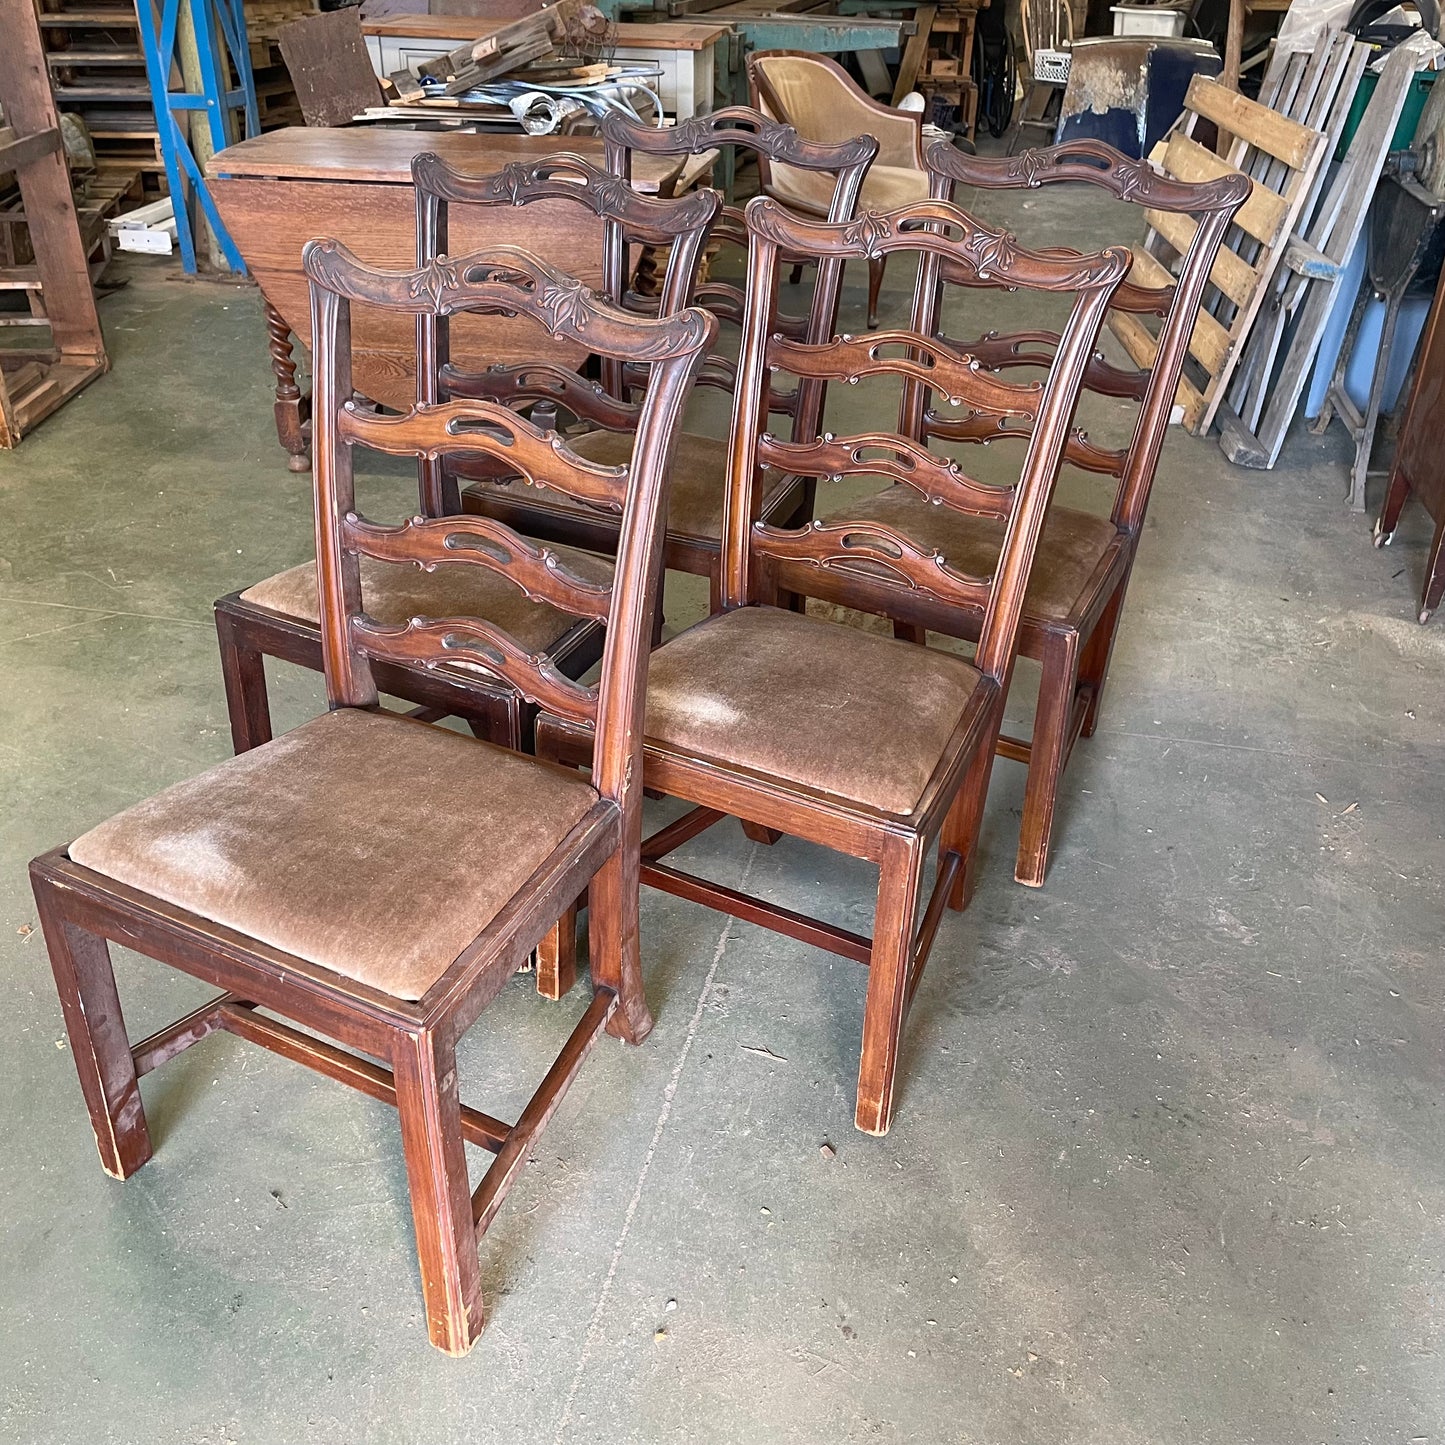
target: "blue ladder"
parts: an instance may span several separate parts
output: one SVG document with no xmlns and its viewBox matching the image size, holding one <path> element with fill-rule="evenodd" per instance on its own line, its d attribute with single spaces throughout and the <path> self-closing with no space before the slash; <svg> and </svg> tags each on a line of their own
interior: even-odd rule
<svg viewBox="0 0 1445 1445">
<path fill-rule="evenodd" d="M 224 262 L 235 272 L 245 272 L 245 263 L 224 226 L 191 147 L 185 122 L 188 113 L 206 112 L 214 152 L 260 133 L 256 94 L 242 0 L 136 0 L 141 41 L 184 268 L 189 275 L 197 273 L 196 250 L 191 226 L 190 197 L 194 198 L 217 239 Z M 203 90 L 187 91 L 175 45 L 183 5 L 192 19 L 198 49 Z M 228 59 L 240 83 L 229 87 Z"/>
</svg>

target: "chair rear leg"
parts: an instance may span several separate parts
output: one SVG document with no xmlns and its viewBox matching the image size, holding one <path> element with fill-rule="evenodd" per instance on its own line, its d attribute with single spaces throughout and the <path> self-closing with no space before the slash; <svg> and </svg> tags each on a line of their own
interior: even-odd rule
<svg viewBox="0 0 1445 1445">
<path fill-rule="evenodd" d="M 1078 662 L 1075 641 L 1071 636 L 1065 643 L 1047 649 L 1042 660 L 1042 673 L 1031 743 L 1015 877 L 1018 882 L 1030 887 L 1042 887 L 1046 877 L 1060 778 L 1069 752 L 1070 728 L 1077 688 Z"/>
<path fill-rule="evenodd" d="M 215 616 L 223 680 L 234 752 L 238 755 L 270 741 L 273 737 L 263 653 L 245 643 L 234 619 L 228 614 L 218 609 Z"/>
<path fill-rule="evenodd" d="M 643 988 L 640 960 L 639 901 L 640 813 L 636 822 L 637 838 L 628 837 L 591 879 L 588 890 L 588 939 L 590 970 L 594 988 L 605 987 L 615 991 L 620 1003 L 608 1024 L 608 1032 L 632 1044 L 640 1044 L 654 1026 Z"/>
<path fill-rule="evenodd" d="M 976 885 L 981 828 L 995 753 L 993 744 L 998 730 L 994 726 L 986 732 L 940 830 L 938 848 L 940 869 L 948 853 L 958 853 L 964 863 L 949 892 L 946 905 L 954 912 L 962 912 L 971 901 Z"/>
<path fill-rule="evenodd" d="M 887 256 L 875 256 L 868 260 L 868 290 L 867 323 L 868 329 L 876 329 L 878 325 L 877 311 L 885 272 Z"/>
<path fill-rule="evenodd" d="M 112 1178 L 126 1179 L 150 1159 L 153 1151 L 106 940 L 79 927 L 62 915 L 50 885 L 43 878 L 32 878 L 37 905 L 64 1016 L 72 1054 L 104 1169 Z"/>
<path fill-rule="evenodd" d="M 1128 582 L 1126 575 L 1098 621 L 1080 656 L 1079 683 L 1091 690 L 1080 732 L 1081 736 L 1091 737 L 1095 732 Z"/>
<path fill-rule="evenodd" d="M 392 1046 L 392 1059 L 430 1342 L 449 1355 L 465 1355 L 484 1329 L 484 1316 L 477 1242 L 460 1120 L 457 1074 L 453 1047 L 426 1030 L 416 1033 L 398 1033 Z"/>
<path fill-rule="evenodd" d="M 919 900 L 919 891 L 925 848 L 921 837 L 889 842 L 880 864 L 880 878 L 866 1000 L 855 1119 L 856 1128 L 870 1135 L 887 1134 L 893 1114 L 897 1066 L 907 1002 Z"/>
</svg>

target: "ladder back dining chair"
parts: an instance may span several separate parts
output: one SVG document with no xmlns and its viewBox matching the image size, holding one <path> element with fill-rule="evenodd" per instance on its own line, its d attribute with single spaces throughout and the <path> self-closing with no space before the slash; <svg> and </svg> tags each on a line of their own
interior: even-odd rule
<svg viewBox="0 0 1445 1445">
<path fill-rule="evenodd" d="M 1054 504 L 1048 514 L 1020 620 L 1019 652 L 1040 662 L 1042 673 L 1031 739 L 1000 735 L 998 751 L 1028 768 L 1015 877 L 1023 884 L 1042 887 L 1048 865 L 1062 773 L 1078 737 L 1094 733 L 1112 651 L 1185 354 L 1217 250 L 1234 217 L 1251 193 L 1248 181 L 1231 174 L 1198 183 L 1177 182 L 1095 140 L 1086 139 L 1008 157 L 973 157 L 941 142 L 928 150 L 935 197 L 951 200 L 958 184 L 986 190 L 1037 188 L 1068 181 L 1085 182 L 1151 212 L 1182 216 L 1192 233 L 1176 277 L 1142 249 L 1135 251 L 1130 277 L 1112 297 L 1110 325 L 1144 329 L 1140 316 L 1162 317 L 1157 338 L 1147 338 L 1154 363 L 1144 371 L 1113 366 L 1099 353 L 1088 359 L 1084 390 L 1138 404 L 1127 446 L 1106 449 L 1077 428 L 1068 439 L 1064 460 L 1083 471 L 1111 478 L 1114 490 L 1109 515 Z M 941 327 L 944 286 L 999 287 L 1000 279 L 934 256 L 921 264 L 915 295 L 914 327 L 953 354 L 993 372 L 1053 366 L 1060 337 L 1047 329 L 951 340 Z M 885 524 L 967 572 L 998 551 L 1002 523 L 947 506 L 933 508 L 912 488 L 894 486 L 846 509 L 848 516 Z M 939 600 L 877 580 L 856 579 L 848 592 L 848 604 L 894 618 L 897 634 L 923 643 L 927 630 L 976 641 L 985 611 L 974 599 Z M 900 427 L 905 434 L 922 441 L 1024 444 L 1030 432 L 1026 419 L 940 405 L 925 375 L 905 382 Z"/>
<path fill-rule="evenodd" d="M 725 149 L 777 159 L 819 178 L 832 219 L 850 218 L 878 143 L 869 136 L 857 136 L 826 145 L 801 140 L 796 131 L 745 107 L 727 107 L 668 128 L 648 127 L 615 112 L 602 122 L 609 171 L 630 181 L 634 154 L 657 157 L 695 156 Z M 727 484 L 725 439 L 687 432 L 680 439 L 676 474 L 670 496 L 665 566 L 709 579 L 711 606 L 720 605 L 721 534 Z M 605 554 L 616 549 L 616 522 L 560 498 L 533 496 L 494 480 L 481 479 L 465 489 L 462 500 L 465 509 L 500 517 L 527 534 Z M 841 264 L 820 268 L 805 316 L 780 318 L 781 327 L 800 338 L 825 339 L 835 322 L 841 286 Z M 765 499 L 765 514 L 790 525 L 810 518 L 813 498 L 812 478 L 782 478 Z M 692 300 L 732 326 L 742 325 L 742 290 L 730 281 L 712 278 L 697 285 Z M 626 452 L 627 437 L 601 428 L 574 441 L 578 451 L 599 461 L 613 461 Z M 820 390 L 811 387 L 800 396 L 777 395 L 772 404 L 779 413 L 791 416 L 799 434 L 811 434 L 815 422 L 799 409 L 823 404 Z M 730 356 L 714 353 L 699 379 L 699 385 L 734 395 L 737 385 L 736 364 Z M 747 234 L 739 212 L 725 207 L 710 238 L 746 251 Z"/>
<path fill-rule="evenodd" d="M 332 240 L 307 244 L 315 340 L 315 518 L 328 713 L 130 808 L 31 864 L 31 877 L 78 1074 L 105 1171 L 124 1180 L 153 1153 L 138 1078 L 220 1029 L 251 1041 L 397 1107 L 430 1341 L 444 1352 L 465 1354 L 484 1326 L 477 1244 L 592 1045 L 604 1030 L 636 1044 L 652 1027 L 638 961 L 639 743 L 666 482 L 682 409 L 716 324 L 696 308 L 667 319 L 630 318 L 524 251 L 499 247 L 401 274 L 371 270 Z M 604 355 L 649 361 L 652 370 L 629 463 L 608 468 L 581 458 L 504 407 L 468 400 L 373 416 L 353 402 L 350 335 L 352 303 L 418 315 L 511 314 Z M 353 451 L 422 458 L 469 449 L 504 453 L 528 475 L 622 511 L 624 541 L 612 576 L 598 582 L 490 519 L 414 517 L 400 526 L 376 524 L 355 511 Z M 457 1043 L 582 888 L 591 908 L 592 999 L 530 1101 L 512 1125 L 459 1102 Z M 555 608 L 607 624 L 598 684 L 586 687 L 493 621 L 465 615 L 381 621 L 365 613 L 361 559 L 385 566 L 497 572 Z M 481 740 L 380 710 L 375 663 L 428 667 L 461 658 L 589 731 L 591 780 Z M 200 1008 L 133 1045 L 125 1027 L 107 942 L 117 942 L 223 990 Z M 467 1175 L 466 1142 L 496 1156 L 474 1190 Z"/>
<path fill-rule="evenodd" d="M 1049 496 L 1061 463 L 1084 370 L 1112 294 L 1130 264 L 1127 249 L 1065 259 L 1029 253 L 945 202 L 927 202 L 841 224 L 799 219 L 770 198 L 757 197 L 746 209 L 751 243 L 747 312 L 733 439 L 723 580 L 725 609 L 667 641 L 653 655 L 646 709 L 643 769 L 647 786 L 695 806 L 642 844 L 644 882 L 861 962 L 869 967 L 855 1121 L 863 1132 L 885 1134 L 891 1123 L 903 1022 L 946 908 L 960 908 L 972 871 L 978 822 L 1014 655 L 1018 615 Z M 831 261 L 902 253 L 938 258 L 1022 288 L 1073 295 L 1072 308 L 1047 382 L 1012 383 L 989 376 L 914 331 L 893 330 L 817 343 L 793 341 L 776 330 L 780 257 L 801 254 Z M 1012 485 L 984 485 L 916 440 L 885 430 L 780 441 L 768 429 L 768 397 L 775 375 L 846 384 L 881 377 L 888 386 L 924 375 L 959 403 L 1027 418 L 1033 431 Z M 690 874 L 663 861 L 674 849 L 728 815 L 877 863 L 880 883 L 871 938 Z M 828 478 L 875 475 L 897 479 L 937 502 L 1001 520 L 1005 530 L 995 555 L 971 575 L 945 564 L 886 525 L 843 518 L 782 529 L 762 516 L 761 497 L 777 472 Z M 943 600 L 966 599 L 984 608 L 986 619 L 974 661 L 774 605 L 779 594 L 817 595 L 816 578 L 877 574 Z M 578 730 L 544 712 L 537 723 L 538 754 L 572 762 L 586 756 Z M 936 840 L 940 866 L 929 898 L 921 898 L 926 858 Z"/>
<path fill-rule="evenodd" d="M 412 169 L 418 208 L 418 265 L 446 252 L 446 201 L 459 198 L 478 205 L 525 206 L 541 200 L 565 200 L 599 215 L 604 223 L 604 295 L 617 303 L 624 297 L 627 245 L 642 242 L 671 247 L 659 314 L 672 315 L 685 304 L 722 198 L 707 188 L 673 200 L 644 196 L 579 156 L 561 153 L 486 175 L 464 174 L 429 152 L 415 158 Z M 321 672 L 322 647 L 315 560 L 300 564 L 217 600 L 214 610 L 234 749 L 240 753 L 273 736 L 264 659 L 270 657 Z M 400 622 L 417 613 L 488 617 L 532 649 L 545 651 L 559 670 L 576 678 L 595 665 L 602 647 L 602 628 L 595 619 L 575 617 L 533 597 L 502 575 L 476 568 L 421 571 L 382 567 L 367 557 L 362 563 L 363 595 L 369 614 L 382 623 Z M 642 414 L 639 403 L 616 404 L 598 387 L 550 360 L 496 367 L 468 379 L 447 366 L 447 318 L 423 311 L 418 317 L 418 401 L 430 404 L 439 400 L 439 377 L 449 395 L 504 402 L 514 409 L 542 399 L 586 414 L 595 424 L 624 430 L 629 442 Z M 528 744 L 533 708 L 516 689 L 498 680 L 483 681 L 455 666 L 416 669 L 378 660 L 374 670 L 384 693 L 413 703 L 426 721 L 450 715 L 465 719 L 477 734 L 514 750 Z M 456 479 L 439 457 L 422 456 L 417 461 L 420 514 L 435 517 L 460 513 Z M 603 584 L 611 576 L 609 560 L 558 544 L 553 551 L 571 570 Z M 467 452 L 461 463 L 482 466 L 485 459 Z M 601 364 L 615 372 L 621 363 L 606 357 Z"/>
</svg>

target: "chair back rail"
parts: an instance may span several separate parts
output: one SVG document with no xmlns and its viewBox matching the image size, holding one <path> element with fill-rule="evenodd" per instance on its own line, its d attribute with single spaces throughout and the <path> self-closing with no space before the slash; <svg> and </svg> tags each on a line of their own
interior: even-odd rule
<svg viewBox="0 0 1445 1445">
<path fill-rule="evenodd" d="M 757 156 L 761 167 L 774 160 L 806 171 L 828 173 L 834 178 L 828 209 L 829 220 L 845 220 L 854 214 L 864 179 L 879 149 L 872 135 L 855 135 L 831 144 L 804 140 L 793 127 L 775 121 L 748 106 L 729 106 L 664 129 L 643 125 L 616 111 L 601 122 L 609 170 L 630 181 L 634 153 L 656 156 L 694 156 L 726 147 Z M 805 317 L 778 316 L 777 327 L 798 340 L 824 342 L 835 327 L 841 289 L 843 262 L 830 260 L 820 266 Z M 792 416 L 797 436 L 815 432 L 824 401 L 822 386 L 812 383 L 795 396 L 775 395 L 773 410 Z M 744 289 L 726 281 L 708 280 L 698 289 L 695 299 L 723 320 L 743 325 Z M 747 227 L 740 210 L 726 206 L 712 230 L 712 239 L 748 247 Z M 716 357 L 699 380 L 732 393 L 737 385 L 736 367 L 729 357 Z"/>
<path fill-rule="evenodd" d="M 1157 211 L 1188 214 L 1197 225 L 1172 285 L 1148 285 L 1131 278 L 1115 291 L 1111 311 L 1163 317 L 1153 364 L 1146 370 L 1126 371 L 1094 355 L 1085 370 L 1084 387 L 1096 394 L 1138 401 L 1139 410 L 1128 446 L 1118 449 L 1099 448 L 1077 431 L 1069 441 L 1068 462 L 1118 479 L 1111 516 L 1118 526 L 1136 536 L 1141 527 L 1193 327 L 1216 256 L 1235 215 L 1252 194 L 1248 180 L 1234 174 L 1195 183 L 1179 181 L 1159 172 L 1146 160 L 1127 157 L 1099 140 L 1080 139 L 1007 157 L 970 156 L 943 142 L 936 143 L 926 152 L 934 197 L 951 200 L 958 184 L 987 189 L 1033 189 L 1070 180 L 1097 186 L 1123 201 Z M 1034 331 L 1005 336 L 990 333 L 976 341 L 941 341 L 992 369 L 1052 365 L 1058 342 L 1056 333 Z M 938 336 L 943 284 L 977 285 L 948 261 L 920 265 L 912 324 L 927 335 Z M 905 392 L 900 424 L 909 435 L 956 441 L 974 440 L 956 420 L 928 407 L 925 387 L 915 386 Z M 1057 247 L 1041 254 L 1068 255 Z"/>
<path fill-rule="evenodd" d="M 302 256 L 311 287 L 315 349 L 314 406 L 317 550 L 327 691 L 333 706 L 376 706 L 379 695 L 370 660 L 419 664 L 468 663 L 506 682 L 532 702 L 594 730 L 594 782 L 603 796 L 627 803 L 634 789 L 646 650 L 660 571 L 663 497 L 684 402 L 716 333 L 716 321 L 697 307 L 663 319 L 630 315 L 596 297 L 588 288 L 517 247 L 499 247 L 458 258 L 440 257 L 408 273 L 389 273 L 367 267 L 335 241 L 311 241 Z M 563 442 L 495 401 L 419 402 L 400 417 L 362 414 L 352 397 L 350 331 L 352 302 L 440 320 L 462 312 L 528 317 L 544 335 L 581 344 L 603 357 L 644 359 L 652 370 L 640 404 L 632 457 L 628 466 L 604 466 L 575 455 Z M 355 512 L 353 451 L 357 447 L 432 461 L 467 453 L 497 458 L 526 483 L 553 488 L 622 514 L 621 545 L 610 585 L 576 575 L 557 556 L 494 519 L 470 516 L 411 519 L 397 527 L 372 523 Z M 362 608 L 359 559 L 363 555 L 394 564 L 483 567 L 505 577 L 528 596 L 580 618 L 607 621 L 599 688 L 568 679 L 547 654 L 528 650 L 495 624 L 478 618 L 413 618 L 400 625 L 378 625 Z"/>
<path fill-rule="evenodd" d="M 668 317 L 689 304 L 704 247 L 722 206 L 719 193 L 704 187 L 676 200 L 645 196 L 615 175 L 574 154 L 563 151 L 531 161 L 512 163 L 493 173 L 463 171 L 433 152 L 414 157 L 412 175 L 416 196 L 417 266 L 425 266 L 448 252 L 449 205 L 522 207 L 540 200 L 567 200 L 603 219 L 603 294 L 619 307 L 627 303 L 628 257 L 632 244 L 670 247 L 658 313 Z M 432 403 L 446 397 L 498 401 L 514 406 L 530 401 L 554 401 L 596 426 L 631 432 L 641 413 L 623 385 L 623 361 L 603 356 L 601 385 L 591 383 L 561 365 L 545 362 L 493 367 L 481 373 L 461 370 L 451 362 L 447 319 L 429 312 L 417 313 L 418 401 Z M 418 468 L 423 511 L 431 517 L 460 510 L 438 459 L 420 458 Z"/>
<path fill-rule="evenodd" d="M 724 605 L 737 606 L 762 599 L 765 575 L 803 593 L 808 570 L 882 575 L 937 599 L 984 611 L 975 665 L 1004 685 L 1011 670 L 1023 597 L 1050 495 L 1064 457 L 1083 376 L 1109 304 L 1133 260 L 1127 248 L 1111 248 L 1092 255 L 1046 255 L 1026 250 L 1006 233 L 990 229 L 950 203 L 934 200 L 838 223 L 805 220 L 760 196 L 746 208 L 751 244 L 747 313 L 731 452 L 731 487 L 725 527 Z M 839 260 L 885 256 L 901 250 L 940 260 L 1002 286 L 1073 295 L 1072 308 L 1047 382 L 1011 383 L 987 374 L 966 358 L 947 357 L 926 334 L 899 330 L 860 339 L 841 337 L 826 345 L 800 346 L 773 331 L 782 257 L 801 254 Z M 1017 483 L 998 487 L 965 476 L 957 462 L 930 454 L 925 442 L 901 433 L 870 432 L 842 438 L 826 432 L 811 443 L 781 444 L 766 433 L 767 395 L 775 369 L 845 380 L 892 374 L 904 387 L 924 376 L 974 411 L 996 417 L 1025 417 L 1030 431 Z M 992 576 L 969 577 L 890 526 L 859 519 L 780 530 L 758 520 L 764 470 L 776 465 L 825 478 L 856 473 L 879 474 L 913 487 L 937 504 L 1005 521 L 1004 542 Z"/>
</svg>

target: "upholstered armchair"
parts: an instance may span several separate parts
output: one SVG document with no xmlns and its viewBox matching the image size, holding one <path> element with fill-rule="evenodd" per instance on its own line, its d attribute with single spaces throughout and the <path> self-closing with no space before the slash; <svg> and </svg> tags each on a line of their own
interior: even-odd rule
<svg viewBox="0 0 1445 1445">
<path fill-rule="evenodd" d="M 896 109 L 876 101 L 860 89 L 844 69 L 834 61 L 808 52 L 776 50 L 755 52 L 746 59 L 751 105 L 769 117 L 790 125 L 807 141 L 839 142 L 864 133 L 875 136 L 880 150 L 864 181 L 858 209 L 888 211 L 928 198 L 929 180 L 923 156 L 922 114 Z M 826 217 L 830 196 L 825 177 L 767 161 L 763 156 L 759 161 L 763 192 L 809 217 Z M 877 307 L 887 257 L 879 256 L 869 260 L 868 327 L 877 327 Z"/>
</svg>

